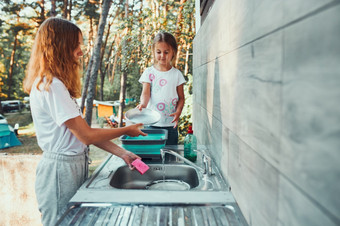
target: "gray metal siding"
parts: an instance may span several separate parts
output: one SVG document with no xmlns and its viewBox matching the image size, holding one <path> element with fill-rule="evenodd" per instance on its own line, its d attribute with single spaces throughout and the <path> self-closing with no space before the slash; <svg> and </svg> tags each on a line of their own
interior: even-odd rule
<svg viewBox="0 0 340 226">
<path fill-rule="evenodd" d="M 61 219 L 58 225 L 93 225 L 100 226 L 104 225 L 125 226 L 161 226 L 165 225 L 170 226 L 182 226 L 186 225 L 205 226 L 236 226 L 247 225 L 242 217 L 237 215 L 236 206 L 234 205 L 210 206 L 148 206 L 141 205 L 129 206 L 111 206 L 109 203 L 108 206 L 93 206 L 85 204 L 78 206 L 73 206 Z"/>
</svg>

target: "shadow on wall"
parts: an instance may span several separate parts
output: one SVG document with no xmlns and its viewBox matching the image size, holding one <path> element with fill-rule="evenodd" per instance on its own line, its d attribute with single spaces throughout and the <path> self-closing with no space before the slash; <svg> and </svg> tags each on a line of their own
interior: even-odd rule
<svg viewBox="0 0 340 226">
<path fill-rule="evenodd" d="M 212 111 L 211 134 L 211 141 L 214 146 L 214 150 L 216 150 L 214 158 L 220 161 L 216 163 L 221 167 L 223 160 L 222 161 L 223 150 L 222 146 L 223 140 L 223 129 L 222 114 L 221 109 L 222 105 L 221 100 L 221 85 L 220 76 L 219 59 L 215 57 L 214 71 L 214 75 L 213 82 L 214 80 L 213 91 L 213 100 Z M 228 90 L 224 90 L 225 93 Z"/>
<path fill-rule="evenodd" d="M 1 172 L 0 181 L 1 188 L 0 189 L 0 225 L 41 225 L 40 216 L 36 199 L 34 187 L 35 185 L 35 176 L 36 168 L 41 156 L 17 155 L 8 156 L 0 155 L 0 168 Z"/>
<path fill-rule="evenodd" d="M 198 136 L 201 138 L 200 143 L 204 144 L 209 150 L 213 150 L 213 157 L 218 166 L 221 166 L 223 151 L 222 147 L 223 141 L 223 126 L 221 118 L 222 117 L 221 108 L 221 91 L 220 76 L 219 61 L 216 57 L 214 64 L 202 66 L 201 68 L 207 71 L 202 71 L 200 74 L 200 78 L 196 79 L 197 83 L 196 82 L 195 86 L 200 87 L 197 95 L 202 95 L 201 97 L 196 99 L 199 101 L 198 106 L 200 106 L 199 112 L 199 120 L 196 120 L 196 122 L 200 121 L 205 126 L 196 133 L 202 133 Z M 213 103 L 208 103 L 211 99 Z"/>
</svg>

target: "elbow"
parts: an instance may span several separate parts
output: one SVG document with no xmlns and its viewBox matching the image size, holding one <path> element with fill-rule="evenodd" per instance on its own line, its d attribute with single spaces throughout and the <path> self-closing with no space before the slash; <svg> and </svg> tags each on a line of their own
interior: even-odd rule
<svg viewBox="0 0 340 226">
<path fill-rule="evenodd" d="M 91 145 L 92 144 L 94 143 L 87 141 L 82 141 L 82 143 L 83 143 L 87 146 Z"/>
<path fill-rule="evenodd" d="M 92 142 L 88 139 L 81 138 L 79 139 L 78 137 L 78 140 L 87 146 L 91 145 L 93 142 Z"/>
<path fill-rule="evenodd" d="M 95 143 L 95 140 L 88 136 L 83 136 L 85 137 L 78 137 L 78 138 L 81 142 L 87 146 L 88 146 Z"/>
</svg>

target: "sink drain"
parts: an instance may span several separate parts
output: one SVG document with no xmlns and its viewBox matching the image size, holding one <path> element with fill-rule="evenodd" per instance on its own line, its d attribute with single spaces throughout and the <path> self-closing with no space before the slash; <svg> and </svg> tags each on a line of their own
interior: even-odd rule
<svg viewBox="0 0 340 226">
<path fill-rule="evenodd" d="M 150 183 L 146 186 L 146 189 L 153 190 L 188 190 L 190 189 L 190 185 L 187 183 L 183 181 L 179 180 L 171 180 L 167 179 L 169 180 L 160 180 L 154 181 Z"/>
</svg>

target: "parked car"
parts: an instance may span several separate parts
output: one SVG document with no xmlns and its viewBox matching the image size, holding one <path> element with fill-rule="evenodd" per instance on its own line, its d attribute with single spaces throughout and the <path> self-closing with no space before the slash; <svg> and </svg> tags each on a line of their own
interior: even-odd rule
<svg viewBox="0 0 340 226">
<path fill-rule="evenodd" d="M 24 97 L 23 103 L 24 103 L 27 110 L 30 110 L 30 98 L 28 97 Z"/>
<path fill-rule="evenodd" d="M 9 100 L 7 101 L 1 101 L 2 108 L 4 112 L 8 112 L 19 111 L 23 110 L 25 107 L 25 105 L 22 101 L 18 100 Z"/>
<path fill-rule="evenodd" d="M 8 124 L 8 122 L 6 118 L 1 114 L 0 115 L 0 124 Z"/>
</svg>

